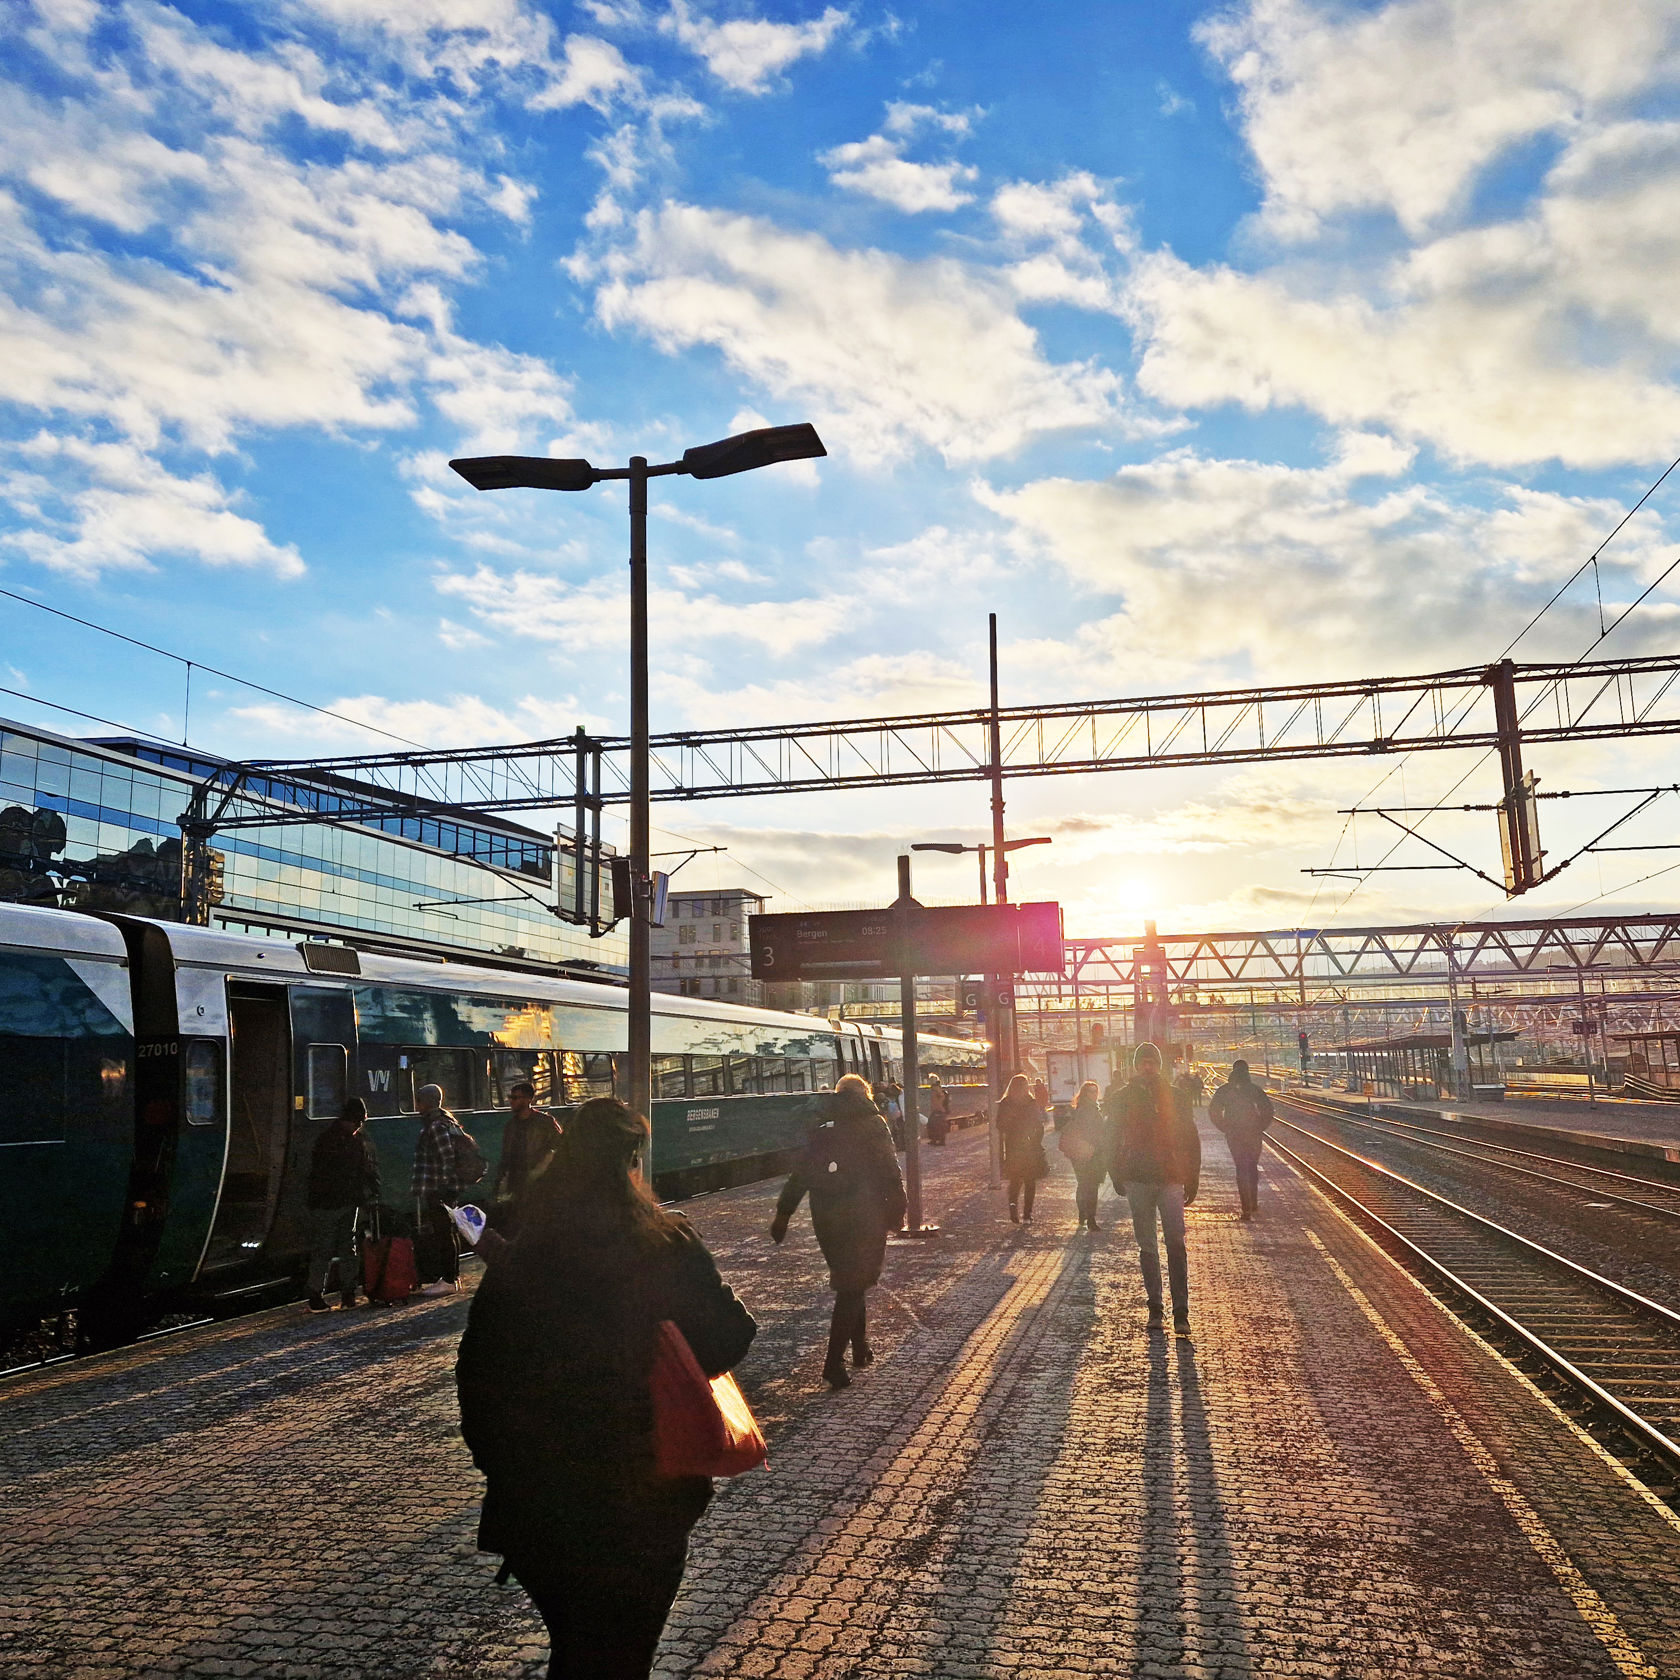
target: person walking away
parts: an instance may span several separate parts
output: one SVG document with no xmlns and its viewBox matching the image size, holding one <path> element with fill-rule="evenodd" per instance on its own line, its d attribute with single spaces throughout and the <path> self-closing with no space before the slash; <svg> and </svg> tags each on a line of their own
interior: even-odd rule
<svg viewBox="0 0 1680 1680">
<path fill-rule="evenodd" d="M 1210 1122 L 1225 1135 L 1235 1170 L 1243 1222 L 1254 1219 L 1258 1206 L 1258 1165 L 1263 1137 L 1275 1118 L 1269 1093 L 1253 1082 L 1246 1060 L 1233 1061 L 1229 1080 L 1214 1093 L 1208 1109 Z"/>
<path fill-rule="evenodd" d="M 1194 1199 L 1199 1178 L 1200 1140 L 1183 1096 L 1170 1087 L 1162 1075 L 1160 1051 L 1146 1042 L 1133 1053 L 1134 1075 L 1119 1097 L 1115 1171 L 1126 1187 L 1147 1295 L 1150 1330 L 1163 1327 L 1161 1264 L 1156 1224 L 1165 1240 L 1175 1334 L 1190 1336 L 1188 1274 L 1184 1210 Z"/>
<path fill-rule="evenodd" d="M 360 1209 L 376 1206 L 380 1195 L 380 1177 L 376 1154 L 363 1129 L 368 1114 L 361 1098 L 349 1098 L 336 1118 L 321 1134 L 313 1147 L 306 1196 L 310 1242 L 308 1280 L 308 1310 L 314 1313 L 332 1310 L 324 1295 L 336 1259 L 338 1267 L 340 1302 L 345 1309 L 355 1305 L 358 1270 L 356 1239 Z"/>
<path fill-rule="evenodd" d="M 1099 1191 L 1110 1165 L 1108 1152 L 1109 1128 L 1099 1100 L 1099 1089 L 1095 1081 L 1086 1081 L 1079 1087 L 1070 1117 L 1059 1135 L 1059 1146 L 1074 1168 L 1079 1229 L 1100 1230 L 1097 1213 Z"/>
<path fill-rule="evenodd" d="M 997 1121 L 1002 1144 L 1010 1221 L 1031 1220 L 1037 1181 L 1046 1175 L 1047 1167 L 1042 1141 L 1045 1121 L 1044 1111 L 1032 1094 L 1024 1074 L 1015 1074 L 998 1104 Z M 1022 1212 L 1017 1212 L 1017 1202 L 1022 1202 Z"/>
<path fill-rule="evenodd" d="M 929 1094 L 928 1102 L 927 1137 L 931 1145 L 941 1147 L 946 1145 L 951 1125 L 951 1097 L 936 1074 L 929 1074 L 928 1079 Z"/>
<path fill-rule="evenodd" d="M 1187 1066 L 1174 1079 L 1174 1088 L 1188 1104 L 1193 1118 L 1195 1110 L 1203 1105 L 1205 1094 L 1205 1086 L 1201 1074 Z"/>
<path fill-rule="evenodd" d="M 551 1168 L 560 1146 L 563 1128 L 552 1113 L 535 1105 L 533 1084 L 522 1080 L 509 1090 L 510 1118 L 505 1128 L 491 1200 L 491 1220 L 495 1228 L 509 1238 L 515 1232 L 525 1198 L 534 1181 Z"/>
<path fill-rule="evenodd" d="M 713 1496 L 709 1478 L 664 1478 L 656 1474 L 650 1377 L 661 1322 L 675 1323 L 707 1377 L 723 1374 L 745 1355 L 757 1330 L 753 1318 L 721 1278 L 711 1255 L 685 1219 L 656 1205 L 637 1169 L 650 1135 L 647 1121 L 614 1097 L 589 1100 L 568 1118 L 556 1167 L 531 1183 L 517 1236 L 490 1261 L 471 1305 L 456 1368 L 462 1435 L 487 1483 L 477 1541 L 481 1550 L 500 1554 L 549 1627 L 552 1676 L 573 1680 L 641 1680 L 649 1674 L 663 1626 L 683 1575 L 690 1531 Z"/>
<path fill-rule="evenodd" d="M 850 1386 L 845 1356 L 849 1344 L 854 1368 L 866 1368 L 875 1358 L 867 1338 L 867 1291 L 880 1280 L 888 1232 L 902 1228 L 906 1207 L 904 1184 L 888 1126 L 874 1104 L 866 1080 L 851 1074 L 842 1077 L 779 1196 L 769 1235 L 778 1245 L 784 1241 L 791 1218 L 808 1193 L 815 1233 L 829 1270 L 835 1296 L 823 1377 L 832 1389 Z"/>
<path fill-rule="evenodd" d="M 437 1084 L 425 1084 L 416 1091 L 416 1103 L 423 1122 L 414 1158 L 412 1192 L 416 1208 L 416 1264 L 421 1283 L 419 1295 L 435 1298 L 458 1289 L 459 1267 L 458 1236 L 447 1206 L 459 1203 L 469 1188 L 481 1179 L 487 1165 L 474 1140 L 443 1105 L 443 1091 Z"/>
</svg>

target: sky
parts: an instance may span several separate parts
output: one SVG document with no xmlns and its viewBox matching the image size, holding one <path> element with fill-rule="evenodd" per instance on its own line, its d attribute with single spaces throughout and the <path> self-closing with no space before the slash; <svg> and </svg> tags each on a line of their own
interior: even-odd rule
<svg viewBox="0 0 1680 1680">
<path fill-rule="evenodd" d="M 454 454 L 667 458 L 743 427 L 811 420 L 829 456 L 720 481 L 662 480 L 651 495 L 653 726 L 656 730 L 971 707 L 985 699 L 987 613 L 999 614 L 1005 704 L 1460 668 L 1499 655 L 1680 452 L 1680 5 L 1673 0 L 1413 0 L 1341 5 L 1305 0 L 730 5 L 726 0 L 266 0 L 263 5 L 14 0 L 0 20 L 0 587 L 326 709 L 313 712 L 204 672 L 185 667 L 0 596 L 0 712 L 75 733 L 112 733 L 64 707 L 235 756 L 280 757 L 626 729 L 623 493 L 477 495 L 447 469 Z M 1440 755 L 1011 783 L 1010 832 L 1053 837 L 1015 860 L 1015 896 L 1062 900 L 1070 933 L 1346 925 L 1680 904 L 1662 852 L 1586 858 L 1513 906 L 1473 875 L 1441 869 L 1310 877 L 1383 857 L 1394 829 L 1346 807 L 1496 799 L 1497 766 Z M 980 784 L 657 808 L 658 848 L 712 845 L 674 884 L 752 886 L 780 907 L 885 902 L 908 840 L 985 838 L 987 792 Z M 1680 554 L 1678 471 L 1516 645 L 1515 658 L 1573 659 Z M 1543 788 L 1584 792 L 1678 781 L 1671 742 L 1533 753 Z M 1660 584 L 1597 654 L 1671 650 L 1680 592 Z M 1613 796 L 1543 810 L 1554 860 L 1627 805 Z M 1426 832 L 1497 876 L 1493 818 L 1446 811 Z M 973 859 L 918 861 L 922 897 L 969 897 Z M 1617 834 L 1627 844 L 1673 840 L 1673 794 Z M 1440 862 L 1410 841 L 1394 864 Z"/>
</svg>

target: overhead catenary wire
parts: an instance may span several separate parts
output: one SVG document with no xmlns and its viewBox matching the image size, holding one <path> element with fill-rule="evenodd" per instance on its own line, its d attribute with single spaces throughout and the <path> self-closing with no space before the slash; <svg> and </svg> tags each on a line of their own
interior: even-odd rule
<svg viewBox="0 0 1680 1680">
<path fill-rule="evenodd" d="M 182 664 L 190 673 L 194 668 L 298 707 L 423 751 L 433 750 L 430 746 L 352 716 L 321 706 L 285 692 L 194 659 L 11 590 L 0 588 L 0 596 Z M 71 712 L 75 708 L 60 708 Z"/>
<path fill-rule="evenodd" d="M 1602 552 L 1645 505 L 1680 464 L 1679 455 L 1660 474 L 1574 572 L 1564 581 L 1499 654 L 1501 661 L 1513 651 L 1589 567 L 1596 569 Z M 1608 628 L 1604 628 L 1600 601 L 1600 634 L 1570 663 L 1579 664 L 1599 646 L 1680 566 L 1679 556 L 1622 612 Z M 1339 916 L 1369 878 L 1405 843 L 1405 835 L 1383 852 L 1376 865 L 1368 867 L 1338 904 L 1331 917 Z M 1491 751 L 1478 757 L 1425 814 L 1434 814 L 1493 755 Z M 1372 798 L 1391 777 L 1402 770 L 1409 753 L 1379 779 L 1360 805 Z M 1330 858 L 1332 865 L 1356 813 L 1350 812 Z M 1544 699 L 1546 691 L 1528 709 L 1529 713 Z M 1309 915 L 1319 896 L 1316 888 Z M 1472 699 L 1462 709 L 1467 713 Z"/>
</svg>

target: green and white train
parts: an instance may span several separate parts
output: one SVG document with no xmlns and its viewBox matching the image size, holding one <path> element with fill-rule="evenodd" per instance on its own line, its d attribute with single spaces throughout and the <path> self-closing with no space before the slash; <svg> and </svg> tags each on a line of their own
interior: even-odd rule
<svg viewBox="0 0 1680 1680">
<path fill-rule="evenodd" d="M 100 916 L 0 904 L 0 1206 L 10 1259 L 0 1276 L 0 1332 L 11 1333 L 75 1309 L 86 1341 L 118 1341 L 171 1307 L 220 1299 L 299 1275 L 305 1258 L 304 1186 L 314 1140 L 352 1093 L 367 1101 L 388 1207 L 405 1209 L 417 1126 L 413 1091 L 435 1082 L 496 1167 L 510 1086 L 530 1079 L 541 1102 L 562 1107 L 611 1090 L 626 1036 L 625 992 L 606 985 L 377 955 L 329 944 L 290 944 L 115 914 Z M 812 1122 L 812 1096 L 851 1071 L 879 1081 L 899 1077 L 898 1034 L 878 1026 L 739 1007 L 701 998 L 655 995 L 652 1180 L 662 1196 L 681 1196 L 779 1171 Z M 982 1102 L 984 1047 L 971 1041 L 922 1038 L 922 1065 Z"/>
</svg>

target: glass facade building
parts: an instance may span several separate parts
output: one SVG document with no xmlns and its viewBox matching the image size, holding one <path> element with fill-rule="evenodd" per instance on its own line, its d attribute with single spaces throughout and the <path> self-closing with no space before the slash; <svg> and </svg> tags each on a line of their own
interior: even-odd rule
<svg viewBox="0 0 1680 1680">
<path fill-rule="evenodd" d="M 585 974 L 623 975 L 627 959 L 625 935 L 617 930 L 596 939 L 551 908 L 574 903 L 576 856 L 549 836 L 494 817 L 424 818 L 395 813 L 378 826 L 296 822 L 226 831 L 211 842 L 223 860 L 222 900 L 211 909 L 211 925 L 285 939 L 319 935 L 395 951 Z M 180 919 L 181 816 L 196 786 L 219 771 L 222 762 L 149 743 L 80 740 L 0 721 L 0 900 Z M 332 789 L 305 784 L 311 809 L 330 809 L 334 797 L 354 797 L 352 783 Z M 287 783 L 277 781 L 263 791 L 291 805 Z M 601 904 L 610 906 L 610 881 L 602 871 Z"/>
</svg>

